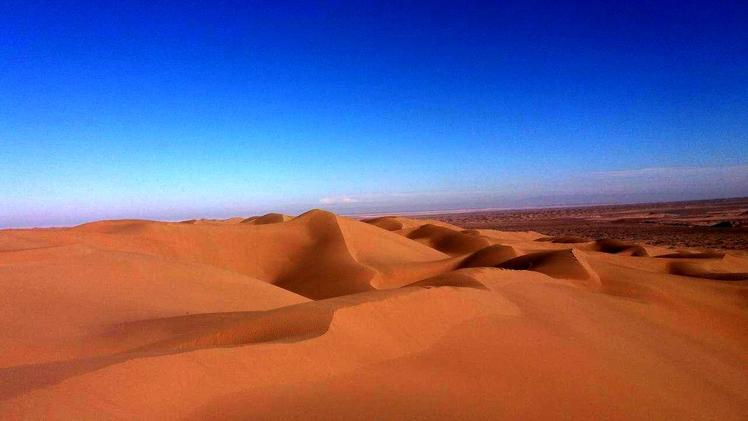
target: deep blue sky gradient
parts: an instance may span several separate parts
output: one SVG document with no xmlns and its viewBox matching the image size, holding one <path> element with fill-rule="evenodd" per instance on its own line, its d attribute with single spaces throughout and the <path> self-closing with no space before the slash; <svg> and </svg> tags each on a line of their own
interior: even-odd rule
<svg viewBox="0 0 748 421">
<path fill-rule="evenodd" d="M 88 219 L 132 217 L 161 218 L 218 217 L 274 210 L 296 212 L 313 206 L 345 212 L 368 212 L 438 208 L 503 207 L 602 201 L 649 200 L 748 195 L 748 4 L 740 1 L 606 2 L 352 2 L 175 2 L 147 1 L 49 2 L 0 0 L 0 226 L 68 224 Z"/>
</svg>

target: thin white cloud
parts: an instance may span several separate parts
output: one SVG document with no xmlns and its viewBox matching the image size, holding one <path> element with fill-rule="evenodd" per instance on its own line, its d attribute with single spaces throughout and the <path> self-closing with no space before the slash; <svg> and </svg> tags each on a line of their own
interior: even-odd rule
<svg viewBox="0 0 748 421">
<path fill-rule="evenodd" d="M 748 193 L 748 165 L 712 167 L 657 167 L 614 171 L 594 172 L 573 177 L 559 183 L 563 190 L 572 193 L 593 193 L 626 194 L 633 195 L 643 193 L 650 194 L 659 193 L 679 193 L 684 197 L 701 197 L 705 198 L 735 196 L 742 196 Z"/>
<path fill-rule="evenodd" d="M 341 197 L 325 197 L 320 199 L 319 202 L 321 204 L 328 205 L 341 204 L 345 204 L 358 203 L 360 200 L 347 196 L 343 196 Z"/>
<path fill-rule="evenodd" d="M 748 196 L 748 165 L 720 167 L 656 167 L 610 171 L 588 172 L 538 180 L 527 180 L 510 184 L 497 185 L 495 189 L 467 189 L 459 191 L 420 191 L 363 193 L 355 195 L 325 197 L 319 200 L 321 204 L 343 212 L 358 211 L 364 212 L 375 211 L 387 212 L 392 211 L 479 208 L 503 208 L 588 203 L 618 203 L 644 201 L 666 201 Z"/>
<path fill-rule="evenodd" d="M 690 177 L 713 176 L 722 176 L 730 178 L 739 177 L 748 175 L 748 165 L 741 165 L 737 166 L 709 167 L 657 167 L 625 170 L 596 172 L 590 174 L 596 177 L 627 178 L 654 177 L 681 177 L 686 176 Z"/>
</svg>

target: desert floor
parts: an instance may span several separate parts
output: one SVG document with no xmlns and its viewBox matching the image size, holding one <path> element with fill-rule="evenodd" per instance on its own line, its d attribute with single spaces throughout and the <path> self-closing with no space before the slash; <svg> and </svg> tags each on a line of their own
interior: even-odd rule
<svg viewBox="0 0 748 421">
<path fill-rule="evenodd" d="M 599 236 L 575 231 L 539 234 L 532 219 L 513 232 L 457 226 L 443 221 L 389 217 L 358 221 L 316 209 L 294 218 L 277 214 L 221 221 L 197 220 L 174 223 L 130 220 L 94 222 L 71 228 L 0 230 L 0 419 L 699 419 L 744 420 L 748 411 L 748 255 L 745 249 L 722 251 L 668 248 L 628 240 L 649 236 Z M 660 214 L 625 213 L 612 219 L 655 218 Z M 674 214 L 668 209 L 645 211 Z"/>
<path fill-rule="evenodd" d="M 725 199 L 679 202 L 554 208 L 498 211 L 469 211 L 441 214 L 432 214 L 428 218 L 434 218 L 466 228 L 487 228 L 505 231 L 535 231 L 554 236 L 570 236 L 591 239 L 614 239 L 670 247 L 709 248 L 723 250 L 748 250 L 748 198 Z"/>
</svg>

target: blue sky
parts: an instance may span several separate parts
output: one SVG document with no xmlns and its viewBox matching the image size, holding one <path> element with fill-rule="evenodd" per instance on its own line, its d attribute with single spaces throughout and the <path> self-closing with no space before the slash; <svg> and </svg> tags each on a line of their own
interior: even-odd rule
<svg viewBox="0 0 748 421">
<path fill-rule="evenodd" d="M 530 206 L 599 202 L 669 200 L 748 195 L 748 6 L 741 2 L 514 2 L 292 2 L 77 2 L 1 1 L 0 6 L 0 226 L 70 224 L 92 219 L 129 217 L 167 219 L 240 215 L 276 210 L 292 213 L 313 207 L 352 212 Z"/>
</svg>

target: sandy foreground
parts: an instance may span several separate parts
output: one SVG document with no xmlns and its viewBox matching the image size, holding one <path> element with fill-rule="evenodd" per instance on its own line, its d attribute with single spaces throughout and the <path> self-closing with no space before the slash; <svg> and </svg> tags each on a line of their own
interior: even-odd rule
<svg viewBox="0 0 748 421">
<path fill-rule="evenodd" d="M 538 234 L 462 228 L 442 222 L 394 217 L 357 221 L 315 209 L 295 218 L 272 213 L 258 218 L 172 223 L 144 221 L 102 221 L 64 229 L 0 230 L 0 419 L 692 419 L 745 420 L 748 413 L 748 252 L 739 250 L 722 253 L 667 249 L 608 240 L 589 241 Z"/>
</svg>

